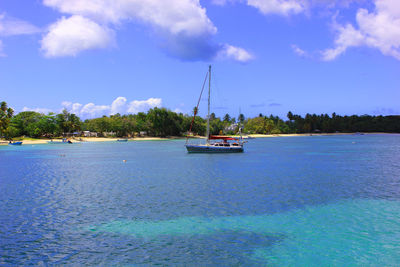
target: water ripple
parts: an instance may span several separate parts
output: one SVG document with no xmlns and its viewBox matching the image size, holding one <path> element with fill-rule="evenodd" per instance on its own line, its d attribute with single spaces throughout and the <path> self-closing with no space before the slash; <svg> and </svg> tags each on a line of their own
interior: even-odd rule
<svg viewBox="0 0 400 267">
<path fill-rule="evenodd" d="M 369 135 L 365 136 L 304 137 L 255 139 L 246 144 L 246 153 L 227 155 L 187 155 L 182 140 L 164 142 L 90 143 L 75 146 L 45 145 L 13 147 L 0 147 L 0 265 L 189 265 L 241 265 L 286 264 L 313 265 L 310 259 L 314 259 L 316 263 L 327 262 L 333 265 L 375 265 L 374 257 L 389 266 L 398 259 L 399 211 L 395 208 L 400 198 L 400 135 Z M 151 226 L 157 225 L 165 234 L 145 238 L 115 230 L 107 231 L 100 228 L 114 222 L 127 222 L 128 226 L 146 222 Z M 189 234 L 168 234 L 175 226 L 163 227 L 162 222 L 181 222 L 181 218 L 201 218 L 187 225 Z M 217 218 L 213 225 L 203 224 L 211 218 Z M 210 232 L 202 234 L 195 230 L 204 227 Z M 329 246 L 332 250 L 327 254 L 318 247 L 325 248 Z M 319 256 L 312 257 L 312 251 L 317 251 Z M 97 231 L 86 231 L 92 226 Z"/>
</svg>

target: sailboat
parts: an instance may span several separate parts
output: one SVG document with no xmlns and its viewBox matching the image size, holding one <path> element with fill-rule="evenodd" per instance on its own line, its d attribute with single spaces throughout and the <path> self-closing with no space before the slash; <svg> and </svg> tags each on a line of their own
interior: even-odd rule
<svg viewBox="0 0 400 267">
<path fill-rule="evenodd" d="M 206 144 L 188 144 L 188 138 L 187 138 L 185 146 L 189 154 L 190 153 L 235 153 L 244 151 L 243 145 L 244 143 L 240 134 L 240 138 L 233 137 L 227 136 L 220 136 L 210 135 L 210 104 L 211 82 L 211 64 L 208 71 L 208 110 L 207 121 L 206 140 Z M 191 125 L 189 131 L 190 133 L 192 128 L 199 104 L 206 80 L 205 79 L 203 86 L 197 106 L 195 110 Z M 207 74 L 206 77 L 207 80 Z"/>
</svg>

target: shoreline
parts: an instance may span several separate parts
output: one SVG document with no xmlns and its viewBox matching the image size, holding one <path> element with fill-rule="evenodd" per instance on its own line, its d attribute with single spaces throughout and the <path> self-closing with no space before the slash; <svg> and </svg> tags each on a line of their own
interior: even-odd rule
<svg viewBox="0 0 400 267">
<path fill-rule="evenodd" d="M 390 133 L 375 132 L 371 133 L 313 133 L 291 134 L 252 134 L 244 135 L 244 140 L 246 137 L 257 138 L 285 137 L 290 137 L 313 136 L 324 136 L 347 135 L 360 135 L 393 134 L 400 134 L 398 133 Z M 108 138 L 104 137 L 84 137 L 80 138 L 69 138 L 73 143 L 96 142 L 117 142 L 118 139 L 126 139 L 124 138 L 116 138 L 112 137 Z M 173 136 L 171 137 L 145 137 L 125 138 L 129 141 L 164 141 L 181 139 L 185 139 L 186 137 Z M 23 144 L 47 144 L 48 141 L 61 141 L 61 138 L 45 139 L 33 139 L 30 138 L 26 139 L 17 140 L 23 142 Z M 205 139 L 205 136 L 191 136 L 190 139 Z M 0 140 L 1 143 L 9 142 L 5 140 Z M 239 137 L 232 135 L 226 135 L 233 137 Z"/>
<path fill-rule="evenodd" d="M 375 135 L 379 134 L 386 135 L 391 135 L 400 134 L 400 133 L 396 133 L 376 132 L 367 132 L 369 133 L 361 132 L 355 132 L 353 133 L 309 133 L 289 134 L 255 134 L 243 135 L 245 136 L 257 138 L 279 137 L 292 137 L 311 136 L 328 136 L 347 135 Z"/>
<path fill-rule="evenodd" d="M 170 137 L 166 138 L 156 137 L 147 137 L 125 138 L 119 138 L 91 137 L 84 137 L 80 138 L 67 138 L 69 139 L 74 143 L 96 142 L 117 142 L 118 139 L 128 139 L 128 141 L 164 141 L 169 140 L 180 139 L 183 137 Z M 29 138 L 27 139 L 22 139 L 17 141 L 23 141 L 23 144 L 46 144 L 50 141 L 52 140 L 56 142 L 61 142 L 62 138 L 44 139 L 35 139 Z M 2 140 L 0 141 L 4 142 L 8 142 L 9 141 Z"/>
</svg>

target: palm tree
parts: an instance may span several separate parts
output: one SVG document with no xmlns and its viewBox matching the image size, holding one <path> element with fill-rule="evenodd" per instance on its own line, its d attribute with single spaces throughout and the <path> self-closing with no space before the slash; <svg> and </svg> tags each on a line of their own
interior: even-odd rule
<svg viewBox="0 0 400 267">
<path fill-rule="evenodd" d="M 12 108 L 8 108 L 7 105 L 7 103 L 3 101 L 3 102 L 0 103 L 0 133 L 2 134 L 8 127 L 10 120 L 13 115 L 14 112 Z"/>
</svg>

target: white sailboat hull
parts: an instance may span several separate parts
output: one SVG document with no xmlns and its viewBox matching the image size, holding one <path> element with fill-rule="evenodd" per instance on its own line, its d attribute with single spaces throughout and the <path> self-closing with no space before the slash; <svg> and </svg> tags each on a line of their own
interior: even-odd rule
<svg viewBox="0 0 400 267">
<path fill-rule="evenodd" d="M 187 148 L 188 153 L 238 153 L 243 152 L 243 146 L 225 146 L 227 147 L 222 146 L 204 145 L 188 145 L 190 144 L 186 145 L 186 150 Z"/>
</svg>

